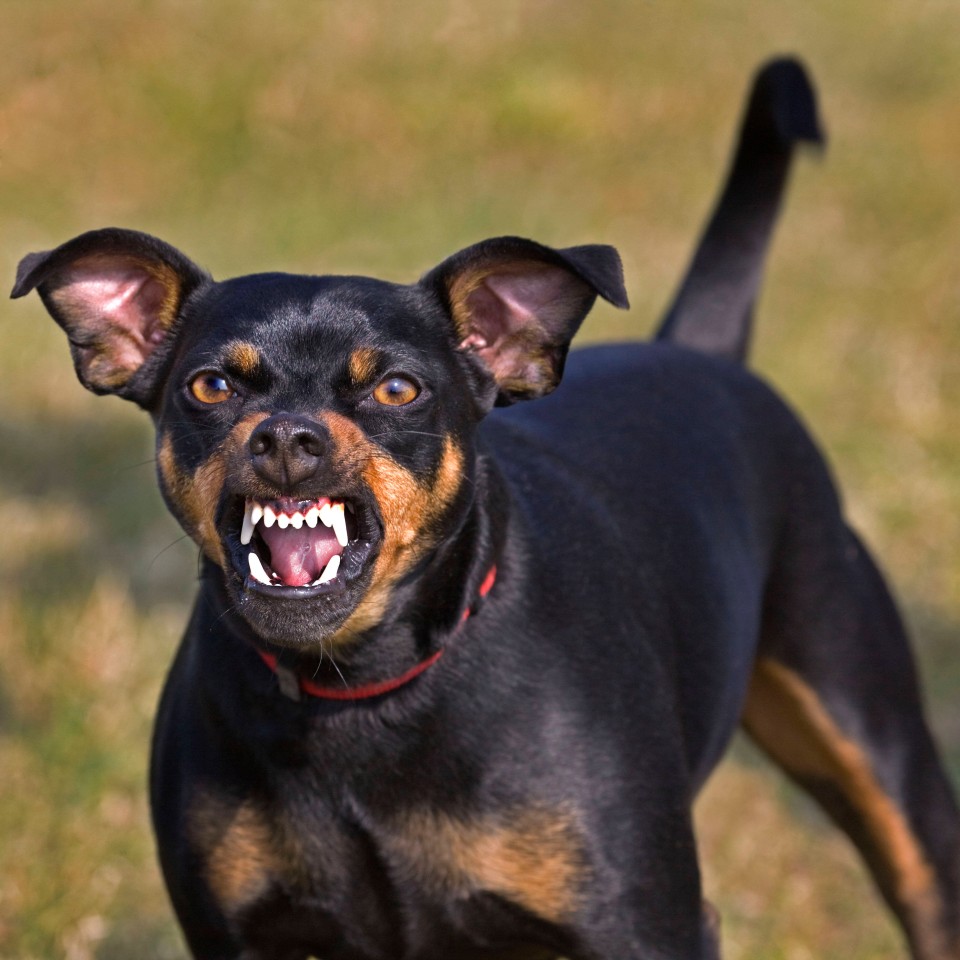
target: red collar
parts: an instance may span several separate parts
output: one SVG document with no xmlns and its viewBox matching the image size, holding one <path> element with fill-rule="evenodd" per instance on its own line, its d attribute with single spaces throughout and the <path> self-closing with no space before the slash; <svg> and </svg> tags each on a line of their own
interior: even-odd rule
<svg viewBox="0 0 960 960">
<path fill-rule="evenodd" d="M 424 672 L 441 658 L 446 649 L 442 647 L 400 676 L 356 687 L 332 687 L 322 686 L 298 674 L 294 670 L 279 663 L 277 655 L 256 648 L 262 660 L 277 676 L 281 692 L 291 699 L 299 701 L 303 693 L 322 699 L 343 701 L 373 698 L 393 691 L 403 686 Z M 478 601 L 464 611 L 460 623 L 464 622 L 479 609 L 479 600 L 487 596 L 495 583 L 497 571 L 495 564 L 489 570 L 478 591 Z"/>
</svg>

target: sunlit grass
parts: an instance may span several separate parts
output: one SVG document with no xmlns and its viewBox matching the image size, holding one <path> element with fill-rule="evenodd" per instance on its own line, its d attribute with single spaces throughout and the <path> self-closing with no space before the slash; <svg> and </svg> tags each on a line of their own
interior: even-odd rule
<svg viewBox="0 0 960 960">
<path fill-rule="evenodd" d="M 483 236 L 516 233 L 557 244 L 614 242 L 624 255 L 633 312 L 597 309 L 582 339 L 645 336 L 676 284 L 720 177 L 750 71 L 773 52 L 804 55 L 818 81 L 832 145 L 821 162 L 800 162 L 760 304 L 754 366 L 781 388 L 814 428 L 843 482 L 849 511 L 891 573 L 918 638 L 936 727 L 960 778 L 960 667 L 960 273 L 956 268 L 960 218 L 960 8 L 949 0 L 809 3 L 516 0 L 343 4 L 297 0 L 284 4 L 6 0 L 0 50 L 0 253 L 11 281 L 18 256 L 111 223 L 156 232 L 220 276 L 255 269 L 362 272 L 410 280 L 452 251 Z M 0 959 L 180 957 L 181 949 L 155 866 L 143 791 L 154 700 L 187 611 L 197 557 L 165 516 L 154 486 L 147 418 L 122 403 L 86 396 L 74 380 L 64 339 L 33 298 L 4 309 L 0 360 L 0 900 Z M 741 748 L 712 784 L 700 807 L 708 896 L 723 912 L 726 960 L 839 956 L 859 960 L 900 956 L 899 941 L 846 845 L 792 789 Z"/>
</svg>

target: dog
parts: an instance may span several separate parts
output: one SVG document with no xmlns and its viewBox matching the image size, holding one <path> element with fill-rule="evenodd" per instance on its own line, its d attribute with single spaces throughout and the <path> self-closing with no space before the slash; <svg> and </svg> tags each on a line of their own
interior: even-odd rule
<svg viewBox="0 0 960 960">
<path fill-rule="evenodd" d="M 960 958 L 960 819 L 924 718 L 906 634 L 880 573 L 844 519 L 833 482 L 813 441 L 783 402 L 744 366 L 760 274 L 796 143 L 820 139 L 813 89 L 796 60 L 772 61 L 756 76 L 730 175 L 688 272 L 654 342 L 567 349 L 597 297 L 627 308 L 620 258 L 610 246 L 550 247 L 513 236 L 483 241 L 453 255 L 410 286 L 357 277 L 260 274 L 217 282 L 168 243 L 124 228 L 94 231 L 21 261 L 13 297 L 35 290 L 68 336 L 79 380 L 92 391 L 130 399 L 154 418 L 160 488 L 171 511 L 203 551 L 200 593 L 162 695 L 153 746 L 150 801 L 164 879 L 192 955 L 205 960 L 448 960 L 452 958 L 701 960 L 720 955 L 715 913 L 703 899 L 690 805 L 739 725 L 821 804 L 858 847 L 917 959 Z"/>
</svg>

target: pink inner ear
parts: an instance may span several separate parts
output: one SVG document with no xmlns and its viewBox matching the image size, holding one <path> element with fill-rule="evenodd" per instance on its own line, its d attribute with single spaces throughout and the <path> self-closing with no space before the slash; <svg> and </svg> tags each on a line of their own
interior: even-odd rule
<svg viewBox="0 0 960 960">
<path fill-rule="evenodd" d="M 492 292 L 484 282 L 469 294 L 466 300 L 466 306 L 468 322 L 468 333 L 461 343 L 461 348 L 483 350 L 498 342 L 512 328 L 505 310 L 503 301 Z"/>
<path fill-rule="evenodd" d="M 107 355 L 109 365 L 115 369 L 133 371 L 141 365 L 155 346 L 164 340 L 169 309 L 169 292 L 164 284 L 146 269 L 134 263 L 94 262 L 77 264 L 63 275 L 54 296 L 61 309 L 74 317 L 80 326 L 92 334 L 98 353 Z"/>
<path fill-rule="evenodd" d="M 486 278 L 485 283 L 510 312 L 517 322 L 526 323 L 536 316 L 563 293 L 564 280 L 568 278 L 566 271 L 549 268 L 542 268 L 536 272 L 527 274 L 493 274 Z"/>
<path fill-rule="evenodd" d="M 548 342 L 564 333 L 563 326 L 573 301 L 582 295 L 584 283 L 563 269 L 537 264 L 522 272 L 509 272 L 490 274 L 467 297 L 465 306 L 468 317 L 468 332 L 460 346 L 480 350 L 494 346 L 505 338 L 523 329 L 537 330 L 537 339 Z"/>
</svg>

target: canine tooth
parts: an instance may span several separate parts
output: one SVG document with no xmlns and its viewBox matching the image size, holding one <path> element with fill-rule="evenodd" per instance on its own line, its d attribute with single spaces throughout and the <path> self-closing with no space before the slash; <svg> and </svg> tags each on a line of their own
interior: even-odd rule
<svg viewBox="0 0 960 960">
<path fill-rule="evenodd" d="M 304 521 L 304 515 L 299 511 L 290 517 L 290 524 L 296 529 L 302 528 Z"/>
<path fill-rule="evenodd" d="M 314 505 L 307 510 L 304 517 L 308 527 L 315 528 L 319 522 L 320 510 Z"/>
<path fill-rule="evenodd" d="M 280 529 L 285 529 L 290 525 L 291 521 L 290 517 L 284 513 L 280 513 L 277 517 L 277 524 Z"/>
<path fill-rule="evenodd" d="M 254 579 L 266 585 L 272 585 L 271 581 L 266 572 L 259 557 L 254 550 L 248 554 L 248 561 L 250 572 Z"/>
<path fill-rule="evenodd" d="M 319 579 L 319 583 L 325 583 L 335 578 L 338 572 L 340 563 L 340 555 L 335 554 L 329 561 Z"/>
<path fill-rule="evenodd" d="M 246 545 L 250 543 L 254 529 L 255 523 L 252 518 L 252 505 L 250 501 L 247 501 L 241 529 L 240 540 L 241 544 Z"/>
<path fill-rule="evenodd" d="M 251 520 L 254 527 L 263 517 L 264 513 L 264 509 L 259 503 L 253 502 L 251 512 Z"/>
<path fill-rule="evenodd" d="M 268 505 L 263 507 L 263 522 L 265 527 L 269 528 L 273 526 L 277 519 L 277 513 Z"/>
<path fill-rule="evenodd" d="M 332 508 L 330 503 L 326 501 L 320 508 L 319 512 L 320 520 L 328 527 L 332 527 Z"/>
<path fill-rule="evenodd" d="M 338 503 L 331 506 L 332 523 L 332 527 L 341 546 L 346 547 L 349 541 L 344 514 L 344 507 L 342 503 Z"/>
</svg>

